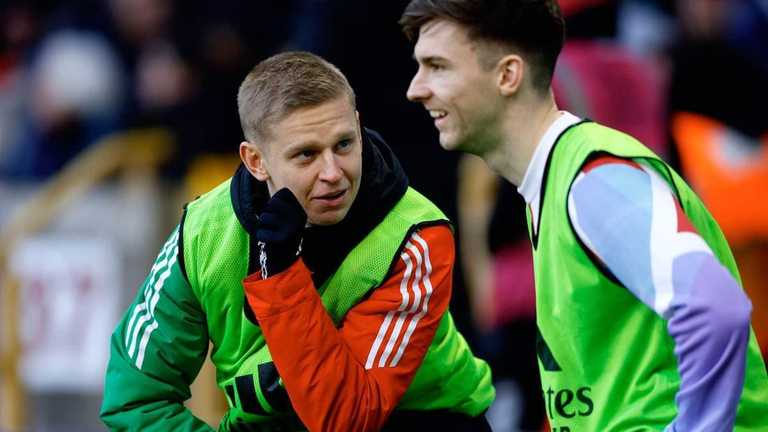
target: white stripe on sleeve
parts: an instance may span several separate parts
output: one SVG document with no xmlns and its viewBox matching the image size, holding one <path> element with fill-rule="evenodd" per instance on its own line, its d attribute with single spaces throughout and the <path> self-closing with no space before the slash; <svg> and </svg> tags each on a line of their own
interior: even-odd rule
<svg viewBox="0 0 768 432">
<path fill-rule="evenodd" d="M 416 262 L 416 271 L 411 286 L 414 296 L 413 306 L 409 309 L 402 309 L 397 320 L 394 328 L 384 351 L 378 363 L 379 367 L 384 367 L 394 349 L 401 332 L 404 324 L 408 316 L 414 313 L 421 298 L 420 285 L 420 281 L 422 278 L 422 273 L 423 259 L 420 251 L 414 245 L 410 240 L 405 247 L 414 255 Z"/>
<path fill-rule="evenodd" d="M 374 367 L 396 367 L 403 356 L 420 319 L 424 317 L 428 311 L 428 303 L 433 291 L 431 280 L 432 267 L 429 255 L 429 247 L 425 240 L 415 232 L 408 241 L 400 255 L 406 266 L 400 285 L 400 291 L 402 299 L 397 309 L 386 314 L 368 354 L 365 368 L 370 369 Z"/>
<path fill-rule="evenodd" d="M 151 270 L 143 295 L 143 301 L 137 303 L 126 328 L 126 337 L 125 342 L 129 357 L 134 356 L 138 347 L 135 363 L 136 367 L 141 369 L 151 335 L 158 326 L 154 313 L 163 285 L 170 275 L 172 266 L 176 263 L 178 255 L 178 243 L 179 229 L 177 228 L 173 235 L 168 239 L 155 262 Z M 138 337 L 141 332 L 141 338 Z"/>
<path fill-rule="evenodd" d="M 426 294 L 423 301 L 421 311 L 413 317 L 402 340 L 395 356 L 390 364 L 390 367 L 396 367 L 409 343 L 410 338 L 414 331 L 419 321 L 428 311 L 428 303 L 433 291 L 433 288 L 430 280 L 432 268 L 429 256 L 429 248 L 427 243 L 416 233 L 414 233 L 414 238 L 422 247 L 424 251 L 424 257 L 425 271 L 422 280 L 422 286 L 426 289 Z M 416 310 L 418 303 L 414 301 L 414 308 L 411 310 Z"/>
<path fill-rule="evenodd" d="M 391 323 L 392 319 L 396 312 L 396 311 L 390 311 L 387 314 L 379 329 L 377 336 L 369 352 L 365 367 L 365 369 L 372 369 L 377 354 Z M 407 307 L 409 300 L 407 285 L 413 270 L 413 263 L 407 253 L 401 253 L 401 257 L 406 265 L 402 281 L 401 279 L 400 289 L 402 300 L 400 305 L 398 311 L 403 311 Z"/>
</svg>

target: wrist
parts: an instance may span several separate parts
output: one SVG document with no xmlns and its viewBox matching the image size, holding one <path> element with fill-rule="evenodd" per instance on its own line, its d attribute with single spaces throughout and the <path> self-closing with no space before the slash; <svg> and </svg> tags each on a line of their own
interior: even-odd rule
<svg viewBox="0 0 768 432">
<path fill-rule="evenodd" d="M 262 242 L 258 242 L 259 258 L 258 256 L 261 272 L 264 279 L 281 273 L 294 264 L 298 260 L 301 250 L 301 241 L 299 238 L 298 242 L 291 242 L 291 244 L 275 244 Z"/>
</svg>

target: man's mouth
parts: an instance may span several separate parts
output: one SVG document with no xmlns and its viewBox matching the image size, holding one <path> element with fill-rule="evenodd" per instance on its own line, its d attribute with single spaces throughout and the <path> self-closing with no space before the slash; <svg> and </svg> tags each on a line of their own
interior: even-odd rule
<svg viewBox="0 0 768 432">
<path fill-rule="evenodd" d="M 343 200 L 344 196 L 347 191 L 346 189 L 334 192 L 315 197 L 315 199 L 321 202 L 326 205 L 333 206 L 339 205 Z"/>
<path fill-rule="evenodd" d="M 439 130 L 441 129 L 441 125 L 444 123 L 446 118 L 448 114 L 447 111 L 436 109 L 428 109 L 430 116 L 433 120 L 435 128 Z"/>
<path fill-rule="evenodd" d="M 447 112 L 442 110 L 438 110 L 430 109 L 429 112 L 430 116 L 434 119 L 438 120 L 444 118 L 447 114 Z"/>
</svg>

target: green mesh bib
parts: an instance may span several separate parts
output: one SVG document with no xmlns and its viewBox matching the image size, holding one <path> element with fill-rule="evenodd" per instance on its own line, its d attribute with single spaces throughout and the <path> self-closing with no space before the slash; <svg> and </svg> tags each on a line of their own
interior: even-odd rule
<svg viewBox="0 0 768 432">
<path fill-rule="evenodd" d="M 633 296 L 627 289 L 609 280 L 593 263 L 584 251 L 569 222 L 567 199 L 572 182 L 589 156 L 595 152 L 606 152 L 620 157 L 645 160 L 672 185 L 688 217 L 718 258 L 740 283 L 735 262 L 723 234 L 705 207 L 684 181 L 651 151 L 629 136 L 594 123 L 582 123 L 567 129 L 555 145 L 542 187 L 542 202 L 537 236 L 533 233 L 530 213 L 528 217 L 529 232 L 533 241 L 539 337 L 537 346 L 544 399 L 552 430 L 565 431 L 618 431 L 661 430 L 677 416 L 674 401 L 680 382 L 673 342 L 663 319 Z M 735 431 L 768 431 L 768 378 L 753 331 L 748 345 L 745 384 L 737 414 Z"/>
<path fill-rule="evenodd" d="M 279 428 L 294 429 L 298 427 L 285 392 L 277 375 L 260 329 L 245 318 L 243 311 L 244 296 L 241 282 L 248 274 L 249 237 L 235 216 L 229 196 L 230 180 L 188 205 L 183 230 L 184 259 L 190 284 L 208 319 L 209 336 L 213 344 L 211 358 L 217 370 L 217 382 L 227 395 L 230 408 L 221 426 L 225 429 L 244 422 L 261 422 Z M 403 243 L 414 229 L 425 224 L 448 223 L 443 213 L 419 193 L 410 188 L 388 214 L 347 256 L 341 265 L 318 290 L 324 305 L 333 321 L 338 325 L 349 310 L 386 279 L 390 268 Z M 475 416 L 487 409 L 494 397 L 489 368 L 485 362 L 474 357 L 463 338 L 455 328 L 450 313 L 446 312 L 422 364 L 397 409 L 422 410 L 444 409 Z"/>
</svg>

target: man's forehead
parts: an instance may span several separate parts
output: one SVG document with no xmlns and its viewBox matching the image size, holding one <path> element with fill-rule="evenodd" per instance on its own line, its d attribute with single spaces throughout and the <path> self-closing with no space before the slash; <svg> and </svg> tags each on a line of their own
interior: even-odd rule
<svg viewBox="0 0 768 432">
<path fill-rule="evenodd" d="M 324 127 L 320 127 L 309 125 L 302 125 L 286 131 L 280 137 L 285 147 L 290 147 L 307 145 L 312 144 L 320 144 L 330 142 L 335 142 L 341 139 L 354 138 L 358 131 L 356 122 L 338 122 Z"/>
<path fill-rule="evenodd" d="M 303 107 L 273 119 L 264 131 L 264 135 L 258 142 L 266 152 L 271 148 L 282 152 L 298 145 L 309 144 L 315 141 L 319 142 L 318 137 L 334 138 L 350 133 L 354 134 L 357 130 L 357 122 L 356 111 L 350 104 L 350 109 L 324 110 L 319 109 L 325 104 L 314 107 Z"/>
<path fill-rule="evenodd" d="M 413 57 L 419 62 L 428 63 L 434 61 L 446 61 L 450 63 L 464 63 L 473 57 L 476 61 L 496 60 L 507 54 L 516 54 L 520 51 L 513 46 L 479 37 L 470 36 L 470 29 L 465 25 L 450 19 L 436 18 L 427 22 L 421 27 L 419 38 L 414 48 Z"/>
<path fill-rule="evenodd" d="M 272 127 L 273 136 L 285 146 L 301 145 L 303 143 L 318 143 L 323 141 L 334 140 L 349 135 L 356 135 L 357 129 L 357 118 L 355 109 L 350 105 L 335 104 L 331 105 L 323 105 L 294 112 L 280 121 Z"/>
<path fill-rule="evenodd" d="M 462 41 L 468 41 L 467 30 L 465 26 L 453 20 L 442 18 L 436 18 L 427 22 L 421 26 L 419 34 L 419 41 L 423 38 L 456 38 Z"/>
<path fill-rule="evenodd" d="M 354 126 L 356 123 L 355 108 L 350 104 L 343 100 L 333 101 L 296 109 L 287 114 L 274 125 L 274 129 L 309 133 L 317 131 L 324 131 L 330 128 L 336 129 L 348 126 Z"/>
<path fill-rule="evenodd" d="M 467 45 L 472 49 L 472 44 L 469 39 L 467 29 L 462 25 L 454 21 L 440 18 L 436 18 L 429 21 L 420 28 L 419 38 L 414 48 L 414 57 L 439 56 L 443 51 L 447 51 L 459 45 Z"/>
</svg>

